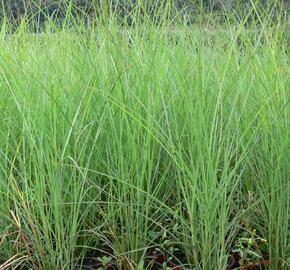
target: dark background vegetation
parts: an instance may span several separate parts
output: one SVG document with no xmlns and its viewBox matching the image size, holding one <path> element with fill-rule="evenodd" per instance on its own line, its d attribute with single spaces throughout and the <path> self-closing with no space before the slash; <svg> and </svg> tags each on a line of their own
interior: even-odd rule
<svg viewBox="0 0 290 270">
<path fill-rule="evenodd" d="M 141 3 L 141 5 L 148 14 L 153 16 L 154 11 L 163 6 L 169 0 L 0 0 L 1 4 L 0 13 L 0 18 L 5 17 L 2 15 L 6 14 L 6 17 L 17 23 L 23 18 L 23 14 L 32 14 L 39 19 L 37 21 L 43 21 L 48 17 L 52 17 L 61 22 L 65 16 L 67 10 L 70 8 L 73 14 L 77 14 L 83 16 L 94 16 L 104 10 L 104 7 L 108 7 L 122 18 L 126 17 L 130 17 L 130 13 Z M 273 5 L 277 10 L 284 6 L 285 10 L 289 7 L 288 1 L 284 0 L 273 1 L 265 0 L 193 0 L 173 0 L 174 5 L 181 13 L 183 12 L 190 16 L 191 21 L 202 11 L 208 13 L 217 13 L 226 9 L 233 11 L 237 14 L 241 14 L 247 12 L 253 6 L 252 2 L 256 2 L 256 7 L 273 11 Z"/>
</svg>

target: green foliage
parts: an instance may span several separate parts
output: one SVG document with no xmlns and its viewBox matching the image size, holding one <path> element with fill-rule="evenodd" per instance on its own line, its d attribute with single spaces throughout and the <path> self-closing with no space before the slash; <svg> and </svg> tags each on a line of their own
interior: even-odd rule
<svg viewBox="0 0 290 270">
<path fill-rule="evenodd" d="M 30 14 L 34 15 L 38 13 L 41 21 L 45 20 L 47 16 L 57 18 L 60 20 L 65 16 L 68 8 L 75 16 L 82 14 L 85 16 L 96 16 L 103 10 L 105 6 L 107 7 L 116 14 L 123 18 L 128 16 L 132 16 L 132 12 L 138 7 L 141 8 L 149 14 L 152 18 L 156 17 L 156 10 L 160 9 L 164 10 L 164 6 L 169 3 L 176 8 L 177 11 L 187 15 L 193 22 L 198 14 L 204 12 L 208 14 L 215 12 L 233 11 L 238 15 L 246 14 L 254 5 L 256 10 L 270 9 L 275 8 L 276 12 L 280 12 L 281 8 L 289 11 L 289 4 L 285 1 L 249 0 L 244 1 L 238 0 L 168 0 L 151 0 L 147 1 L 141 0 L 19 0 L 1 0 L 0 14 L 2 18 L 4 14 L 16 21 L 20 20 L 25 15 Z"/>
<path fill-rule="evenodd" d="M 259 253 L 254 244 L 255 235 L 250 229 L 245 235 L 240 232 L 252 227 L 263 241 L 263 251 L 271 261 L 271 269 L 278 270 L 289 270 L 289 214 L 290 210 L 289 169 L 289 99 L 288 23 L 281 12 L 273 24 L 271 9 L 257 10 L 255 5 L 241 19 L 228 12 L 221 23 L 219 17 L 201 15 L 194 25 L 187 24 L 176 8 L 168 4 L 156 12 L 158 18 L 154 23 L 141 6 L 132 11 L 133 26 L 120 25 L 116 13 L 104 12 L 89 24 L 83 17 L 73 17 L 68 5 L 62 26 L 47 16 L 42 34 L 30 32 L 31 17 L 27 14 L 13 33 L 7 17 L 3 20 L 0 30 L 0 251 L 1 269 L 21 268 L 44 270 L 75 269 L 76 264 L 83 264 L 88 257 L 101 258 L 104 268 L 113 262 L 117 269 L 141 269 L 145 267 L 147 256 L 152 250 L 167 253 L 169 258 L 188 268 L 204 270 L 222 270 L 226 268 L 228 256 L 236 247 L 248 258 Z M 245 23 L 249 16 L 253 17 L 250 25 Z M 171 266 L 167 260 L 163 268 Z M 176 11 L 175 21 L 170 16 Z"/>
<path fill-rule="evenodd" d="M 258 259 L 262 259 L 263 257 L 262 258 L 263 245 L 264 247 L 267 241 L 265 239 L 261 238 L 256 234 L 255 228 L 252 232 L 248 232 L 244 233 L 244 236 L 239 237 L 235 246 L 235 250 L 234 248 L 233 251 L 239 254 L 241 258 L 241 263 L 244 264 L 248 262 L 249 261 L 254 261 Z"/>
</svg>

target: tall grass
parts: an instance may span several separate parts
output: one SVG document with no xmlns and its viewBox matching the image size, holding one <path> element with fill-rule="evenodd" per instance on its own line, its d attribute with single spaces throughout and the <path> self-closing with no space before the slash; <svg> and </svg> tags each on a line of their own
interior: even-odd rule
<svg viewBox="0 0 290 270">
<path fill-rule="evenodd" d="M 289 61 L 287 57 L 287 24 L 281 15 L 273 25 L 268 17 L 261 17 L 254 4 L 251 13 L 257 17 L 250 26 L 234 17 L 221 25 L 211 18 L 194 25 L 183 24 L 181 18 L 168 22 L 166 13 L 158 26 L 148 18 L 131 26 L 120 26 L 115 17 L 108 13 L 88 27 L 67 15 L 67 26 L 58 27 L 49 20 L 44 33 L 36 34 L 29 32 L 29 18 L 24 19 L 15 33 L 10 34 L 10 24 L 3 20 L 0 37 L 0 248 L 1 269 L 72 269 L 86 262 L 87 258 L 105 254 L 114 258 L 117 269 L 145 269 L 146 256 L 153 250 L 160 250 L 172 256 L 177 263 L 192 269 L 226 269 L 229 254 L 236 246 L 243 235 L 254 236 L 266 240 L 261 251 L 256 245 L 255 252 L 269 255 L 272 269 L 289 269 L 290 241 L 289 218 L 290 209 L 289 168 L 290 121 L 289 116 Z M 136 8 L 135 20 L 142 13 Z"/>
</svg>

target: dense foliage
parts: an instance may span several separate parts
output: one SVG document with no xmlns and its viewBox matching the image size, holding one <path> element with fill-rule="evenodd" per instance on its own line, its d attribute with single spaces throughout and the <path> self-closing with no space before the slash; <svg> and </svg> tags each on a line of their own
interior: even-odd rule
<svg viewBox="0 0 290 270">
<path fill-rule="evenodd" d="M 290 109 L 289 52 L 287 34 L 290 25 L 282 11 L 273 16 L 278 0 L 268 7 L 257 9 L 259 2 L 254 3 L 242 17 L 237 20 L 236 13 L 222 13 L 225 19 L 221 23 L 219 14 L 204 14 L 200 6 L 196 23 L 188 24 L 180 19 L 181 7 L 173 8 L 168 4 L 159 10 L 151 7 L 120 8 L 120 13 L 106 13 L 107 5 L 101 3 L 91 12 L 89 7 L 78 6 L 88 10 L 84 12 L 68 4 L 37 7 L 24 0 L 27 6 L 15 7 L 16 13 L 4 18 L 0 26 L 0 270 L 83 270 L 88 269 L 109 270 L 190 270 L 258 269 L 269 265 L 271 270 L 290 270 L 290 190 L 289 181 Z M 130 12 L 134 27 L 120 24 L 120 18 Z M 47 22 L 40 33 L 31 32 L 30 24 L 41 25 L 40 19 Z M 51 15 L 65 18 L 65 23 L 60 25 L 51 20 Z M 12 35 L 10 18 L 18 23 Z M 96 16 L 90 25 L 84 14 Z M 245 23 L 251 16 L 251 26 Z"/>
<path fill-rule="evenodd" d="M 69 6 L 76 12 L 85 12 L 82 14 L 87 14 L 92 15 L 109 6 L 111 10 L 122 16 L 128 15 L 137 5 L 141 5 L 147 10 L 155 10 L 163 6 L 169 1 L 165 0 L 152 0 L 148 1 L 142 0 L 22 0 L 24 1 L 16 0 L 2 0 L 2 4 L 0 10 L 0 14 L 5 14 L 15 19 L 19 19 L 24 14 L 30 13 L 35 14 L 36 12 L 41 10 L 42 15 L 52 16 L 53 15 L 58 18 L 62 18 L 64 16 L 65 12 Z M 193 17 L 202 10 L 208 12 L 217 12 L 226 9 L 238 12 L 238 13 L 245 12 L 252 8 L 253 1 L 249 0 L 198 0 L 194 1 L 190 0 L 173 0 L 172 3 L 181 12 L 186 10 Z M 275 2 L 266 0 L 260 0 L 256 1 L 256 9 L 275 6 L 278 11 L 282 6 L 285 9 L 289 8 L 289 2 L 287 5 L 287 1 L 281 0 Z M 42 20 L 45 20 L 45 16 L 42 16 Z"/>
</svg>

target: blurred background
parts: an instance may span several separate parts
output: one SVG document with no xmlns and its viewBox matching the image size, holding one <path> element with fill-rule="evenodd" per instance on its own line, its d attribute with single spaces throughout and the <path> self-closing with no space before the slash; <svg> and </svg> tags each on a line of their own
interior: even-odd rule
<svg viewBox="0 0 290 270">
<path fill-rule="evenodd" d="M 115 13 L 120 18 L 126 17 L 129 25 L 130 23 L 130 15 L 137 7 L 141 7 L 148 15 L 156 18 L 155 11 L 162 8 L 171 1 L 171 7 L 187 17 L 187 22 L 194 22 L 197 16 L 204 12 L 206 15 L 215 14 L 213 15 L 224 14 L 225 9 L 236 15 L 246 14 L 252 8 L 254 3 L 257 10 L 267 10 L 272 13 L 274 18 L 276 13 L 280 12 L 281 8 L 285 9 L 285 16 L 289 11 L 290 1 L 286 0 L 268 1 L 270 0 L 0 0 L 1 4 L 0 13 L 0 19 L 5 17 L 13 21 L 17 24 L 22 19 L 24 14 L 28 15 L 33 14 L 34 18 L 37 18 L 38 23 L 43 21 L 48 17 L 52 17 L 60 23 L 67 14 L 68 8 L 71 14 L 81 16 L 86 16 L 93 17 L 100 13 L 105 9 Z"/>
</svg>

